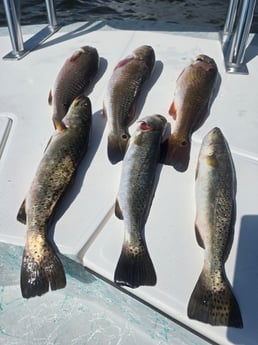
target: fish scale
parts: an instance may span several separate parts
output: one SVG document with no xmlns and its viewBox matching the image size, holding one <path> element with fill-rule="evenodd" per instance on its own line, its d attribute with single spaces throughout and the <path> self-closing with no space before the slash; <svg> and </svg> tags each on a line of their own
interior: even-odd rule
<svg viewBox="0 0 258 345">
<path fill-rule="evenodd" d="M 108 143 L 107 145 L 108 157 L 111 163 L 114 164 L 122 160 L 125 154 L 130 136 L 128 128 L 131 124 L 135 122 L 137 116 L 136 109 L 137 102 L 145 81 L 150 77 L 155 63 L 155 54 L 152 47 L 144 45 L 134 50 L 133 54 L 118 62 L 111 76 L 103 102 L 103 110 L 108 122 Z"/>
<path fill-rule="evenodd" d="M 144 233 L 144 227 L 148 217 L 155 191 L 156 186 L 155 182 L 158 162 L 160 155 L 160 146 L 162 138 L 167 122 L 163 116 L 159 115 L 154 115 L 143 118 L 130 140 L 129 146 L 124 158 L 123 163 L 119 190 L 117 198 L 115 212 L 118 218 L 123 219 L 124 227 L 124 240 L 121 253 L 115 270 L 114 279 L 117 284 L 135 288 L 142 285 L 156 285 L 156 273 L 146 245 Z"/>
<path fill-rule="evenodd" d="M 189 300 L 187 313 L 190 318 L 214 325 L 230 326 L 242 329 L 243 325 L 240 309 L 236 298 L 226 276 L 225 267 L 225 263 L 232 247 L 236 214 L 236 177 L 234 165 L 228 145 L 220 129 L 215 127 L 204 138 L 200 150 L 196 172 L 196 215 L 195 226 L 197 241 L 200 246 L 204 249 L 204 259 L 203 268 Z"/>
<path fill-rule="evenodd" d="M 40 162 L 28 193 L 18 213 L 17 219 L 26 224 L 27 231 L 27 235 L 21 268 L 21 290 L 23 297 L 28 298 L 38 295 L 39 296 L 48 291 L 50 286 L 52 290 L 63 288 L 66 284 L 66 280 L 64 270 L 61 262 L 57 255 L 52 242 L 48 237 L 49 224 L 52 219 L 54 212 L 59 201 L 64 194 L 88 148 L 92 120 L 91 105 L 89 98 L 81 96 L 74 100 L 64 120 L 65 129 L 61 132 L 56 131 L 49 143 Z"/>
<path fill-rule="evenodd" d="M 84 46 L 75 51 L 71 57 L 67 58 L 57 75 L 53 88 L 50 90 L 48 102 L 53 108 L 52 118 L 55 126 L 60 132 L 64 129 L 62 120 L 65 116 L 70 106 L 74 99 L 87 91 L 90 85 L 97 74 L 99 66 L 99 56 L 96 48 L 89 46 Z"/>
</svg>

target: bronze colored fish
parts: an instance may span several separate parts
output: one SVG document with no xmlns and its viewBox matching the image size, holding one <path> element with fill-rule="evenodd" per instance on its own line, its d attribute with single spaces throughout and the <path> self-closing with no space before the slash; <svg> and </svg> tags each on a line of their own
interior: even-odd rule
<svg viewBox="0 0 258 345">
<path fill-rule="evenodd" d="M 55 81 L 54 86 L 50 92 L 48 100 L 49 104 L 53 106 L 53 112 L 52 117 L 56 130 L 62 131 L 63 127 L 63 123 L 62 121 L 74 99 L 84 93 L 90 86 L 98 71 L 99 63 L 99 58 L 97 50 L 90 46 L 84 46 L 74 52 L 71 57 L 67 58 L 64 64 L 60 70 Z"/>
<path fill-rule="evenodd" d="M 200 152 L 199 157 L 196 175 L 196 221 L 195 225 L 198 244 L 204 249 L 204 262 L 202 271 L 190 299 L 188 307 L 188 317 L 194 319 L 213 325 L 231 326 L 239 328 L 243 327 L 242 319 L 238 303 L 228 282 L 226 275 L 224 266 L 230 252 L 233 240 L 236 214 L 236 204 L 235 200 L 236 190 L 236 178 L 234 166 L 231 154 L 227 143 L 220 129 L 215 127 L 206 136 L 203 141 Z"/>
<path fill-rule="evenodd" d="M 165 162 L 166 164 L 174 166 L 178 171 L 185 171 L 188 167 L 189 160 L 190 156 L 191 140 L 192 133 L 198 129 L 203 123 L 208 115 L 210 103 L 218 73 L 217 67 L 215 61 L 211 58 L 205 55 L 199 55 L 193 62 L 182 71 L 177 80 L 174 98 L 169 110 L 169 113 L 175 121 L 171 136 L 169 138 L 167 143 L 167 152 Z"/>
<path fill-rule="evenodd" d="M 124 241 L 120 257 L 114 275 L 114 280 L 117 284 L 135 288 L 144 285 L 156 285 L 156 274 L 150 257 L 147 248 L 144 236 L 144 227 L 147 220 L 154 195 L 156 185 L 155 181 L 158 162 L 160 154 L 160 146 L 162 137 L 167 121 L 162 115 L 154 115 L 147 117 L 140 121 L 138 128 L 130 140 L 130 144 L 124 158 L 119 191 L 117 199 L 115 212 L 117 217 L 124 220 Z"/>
<path fill-rule="evenodd" d="M 103 107 L 104 113 L 107 118 L 109 128 L 108 141 L 108 156 L 111 163 L 114 164 L 122 160 L 124 156 L 130 136 L 128 128 L 136 119 L 136 105 L 144 83 L 151 75 L 155 62 L 155 54 L 152 47 L 144 45 L 136 49 L 133 54 L 120 61 L 115 68 L 109 82 L 106 94 L 104 98 Z"/>
<path fill-rule="evenodd" d="M 22 219 L 26 224 L 27 232 L 27 236 L 21 268 L 21 291 L 23 297 L 28 298 L 38 295 L 39 296 L 47 292 L 50 286 L 52 290 L 60 289 L 66 286 L 66 280 L 64 270 L 62 264 L 57 255 L 53 246 L 48 238 L 48 225 L 54 210 L 58 202 L 61 198 L 75 173 L 80 162 L 86 153 L 88 146 L 92 120 L 91 105 L 90 100 L 84 96 L 80 96 L 74 100 L 64 120 L 64 125 L 65 129 L 61 132 L 56 132 L 52 137 L 47 147 L 41 160 L 25 200 L 22 206 L 26 209 L 18 211 L 20 216 L 25 213 L 26 219 Z"/>
</svg>

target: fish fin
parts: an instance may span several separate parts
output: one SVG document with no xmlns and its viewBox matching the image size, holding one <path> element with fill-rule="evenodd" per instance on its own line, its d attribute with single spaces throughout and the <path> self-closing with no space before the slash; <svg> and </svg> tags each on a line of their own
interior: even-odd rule
<svg viewBox="0 0 258 345">
<path fill-rule="evenodd" d="M 187 138 L 179 138 L 175 137 L 172 132 L 172 135 L 168 138 L 167 142 L 165 141 L 161 146 L 161 160 L 163 164 L 172 166 L 178 171 L 183 172 L 187 170 L 190 158 L 190 154 L 191 144 L 190 140 Z"/>
<path fill-rule="evenodd" d="M 169 114 L 169 116 L 170 114 L 175 121 L 176 119 L 176 114 L 177 114 L 175 102 L 174 100 L 171 104 L 171 105 L 168 112 Z"/>
<path fill-rule="evenodd" d="M 201 248 L 205 249 L 204 241 L 203 240 L 198 227 L 195 223 L 195 231 L 196 239 L 198 244 Z"/>
<path fill-rule="evenodd" d="M 114 164 L 118 163 L 119 161 L 123 160 L 125 153 L 127 149 L 129 138 L 130 140 L 130 135 L 126 133 L 125 133 L 121 135 L 121 141 L 117 136 L 111 135 L 109 135 L 108 138 L 108 148 L 107 146 L 108 153 L 108 157 L 111 163 Z"/>
<path fill-rule="evenodd" d="M 52 103 L 52 98 L 53 100 L 52 94 L 52 90 L 50 89 L 48 97 L 48 103 L 51 107 Z"/>
<path fill-rule="evenodd" d="M 23 224 L 26 224 L 26 220 L 27 218 L 25 206 L 26 202 L 26 199 L 24 199 L 18 211 L 16 219 Z"/>
<path fill-rule="evenodd" d="M 63 132 L 66 128 L 66 127 L 63 121 L 58 119 L 57 119 L 54 115 L 52 119 L 54 124 L 55 129 L 59 132 Z"/>
<path fill-rule="evenodd" d="M 116 217 L 120 219 L 121 220 L 123 220 L 123 213 L 121 209 L 120 205 L 117 199 L 116 198 L 115 207 L 115 213 Z"/>
<path fill-rule="evenodd" d="M 131 288 L 136 288 L 143 285 L 154 286 L 156 283 L 156 275 L 154 267 L 146 246 L 143 242 L 136 246 L 134 246 L 128 243 L 124 243 L 122 249 L 121 254 L 116 267 L 114 276 L 114 280 L 116 284 L 130 287 Z"/>
<path fill-rule="evenodd" d="M 233 293 L 231 288 L 224 277 L 222 275 L 219 290 L 216 286 L 212 287 L 209 283 L 209 278 L 203 269 L 190 298 L 187 311 L 188 317 L 192 319 L 218 326 L 226 326 L 239 328 L 243 327 L 242 317 L 238 303 Z"/>
<path fill-rule="evenodd" d="M 66 285 L 66 279 L 63 266 L 60 260 L 54 250 L 50 244 L 46 242 L 40 251 L 35 252 L 36 250 L 32 252 L 25 246 L 22 260 L 20 282 L 22 296 L 25 298 L 40 296 L 45 293 L 49 291 L 49 285 L 52 290 L 63 289 Z"/>
</svg>

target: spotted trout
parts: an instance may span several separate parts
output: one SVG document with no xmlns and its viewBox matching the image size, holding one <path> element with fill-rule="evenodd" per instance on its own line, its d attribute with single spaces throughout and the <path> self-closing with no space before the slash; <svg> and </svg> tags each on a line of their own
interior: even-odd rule
<svg viewBox="0 0 258 345">
<path fill-rule="evenodd" d="M 144 285 L 156 285 L 156 275 L 153 264 L 148 252 L 144 235 L 144 228 L 147 220 L 154 195 L 156 184 L 156 174 L 160 151 L 160 146 L 163 134 L 167 121 L 162 115 L 153 115 L 145 118 L 140 122 L 136 131 L 130 140 L 130 144 L 123 161 L 119 192 L 117 198 L 115 210 L 116 216 L 124 221 L 124 240 L 120 257 L 114 275 L 114 280 L 117 284 L 135 288 Z"/>
<path fill-rule="evenodd" d="M 91 85 L 93 80 L 97 74 L 99 65 L 99 58 L 97 50 L 90 46 L 84 46 L 74 52 L 71 57 L 67 58 L 64 64 L 58 74 L 53 87 L 49 94 L 48 101 L 49 105 L 52 105 L 53 109 L 52 117 L 55 128 L 61 132 L 63 128 L 63 124 L 62 120 L 66 114 L 71 104 L 76 97 L 86 92 Z"/>
<path fill-rule="evenodd" d="M 62 132 L 57 132 L 52 136 L 41 160 L 23 205 L 25 213 L 21 210 L 19 212 L 20 217 L 24 213 L 27 235 L 23 256 L 21 268 L 21 277 L 20 281 L 22 296 L 28 298 L 38 295 L 39 296 L 47 292 L 50 286 L 52 290 L 60 289 L 66 286 L 66 280 L 64 270 L 61 262 L 53 246 L 48 238 L 49 221 L 58 202 L 63 195 L 87 150 L 91 128 L 92 117 L 90 100 L 84 96 L 80 96 L 75 99 L 63 121 L 65 128 Z"/>
<path fill-rule="evenodd" d="M 174 121 L 171 135 L 166 143 L 167 145 L 167 153 L 165 161 L 166 164 L 174 166 L 176 170 L 181 171 L 187 170 L 190 157 L 191 139 L 192 133 L 198 129 L 206 119 L 209 111 L 210 103 L 218 73 L 217 67 L 215 61 L 211 58 L 205 55 L 198 55 L 194 61 L 181 72 L 176 82 L 176 88 L 174 98 L 169 110 L 169 114 L 173 117 Z"/>
<path fill-rule="evenodd" d="M 137 101 L 140 95 L 144 83 L 151 75 L 155 62 L 155 54 L 152 47 L 144 45 L 136 49 L 133 53 L 122 60 L 117 64 L 109 81 L 106 94 L 103 103 L 103 111 L 107 118 L 109 130 L 108 139 L 108 156 L 111 163 L 114 164 L 122 160 L 124 156 L 130 136 L 128 128 L 137 118 L 136 109 Z"/>
<path fill-rule="evenodd" d="M 218 325 L 242 328 L 243 324 L 239 306 L 226 276 L 224 265 L 230 252 L 233 240 L 236 214 L 236 204 L 235 200 L 236 192 L 236 178 L 234 166 L 231 154 L 227 143 L 220 129 L 215 127 L 204 138 L 200 151 L 196 174 L 196 218 L 195 225 L 198 244 L 204 249 L 204 262 L 202 271 L 190 298 L 188 306 L 188 317 L 194 319 L 213 325 Z"/>
</svg>

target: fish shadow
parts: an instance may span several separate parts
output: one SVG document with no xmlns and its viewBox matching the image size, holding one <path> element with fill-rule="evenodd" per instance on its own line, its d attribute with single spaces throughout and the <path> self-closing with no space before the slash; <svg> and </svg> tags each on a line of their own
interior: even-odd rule
<svg viewBox="0 0 258 345">
<path fill-rule="evenodd" d="M 159 60 L 158 59 L 155 63 L 155 65 L 152 73 L 150 78 L 145 82 L 139 98 L 137 102 L 136 110 L 136 114 L 137 114 L 136 118 L 139 118 L 140 116 L 148 95 L 148 94 L 157 81 L 161 74 L 163 69 L 163 63 Z M 147 114 L 150 115 L 152 114 Z"/>
<path fill-rule="evenodd" d="M 89 96 L 93 91 L 97 83 L 103 76 L 106 71 L 108 63 L 106 58 L 100 57 L 99 60 L 99 66 L 98 71 L 95 77 L 91 82 L 88 88 L 85 90 L 84 95 L 89 97 Z"/>
<path fill-rule="evenodd" d="M 106 120 L 102 114 L 102 110 L 99 110 L 93 114 L 92 119 L 92 125 L 91 136 L 88 150 L 78 168 L 71 182 L 67 188 L 64 194 L 57 204 L 49 223 L 48 239 L 57 251 L 57 249 L 53 239 L 54 235 L 54 229 L 57 222 L 64 214 L 70 206 L 74 201 L 81 190 L 85 177 L 90 166 L 98 150 L 103 134 L 106 124 Z"/>
<path fill-rule="evenodd" d="M 256 344 L 258 337 L 258 271 L 257 267 L 258 257 L 257 245 L 258 241 L 258 215 L 244 215 L 241 220 L 239 237 L 233 282 L 232 284 L 235 295 L 239 303 L 240 308 L 243 320 L 243 329 L 228 328 L 227 336 L 230 341 L 235 344 L 247 344 L 247 339 L 249 339 L 248 344 Z"/>
</svg>

